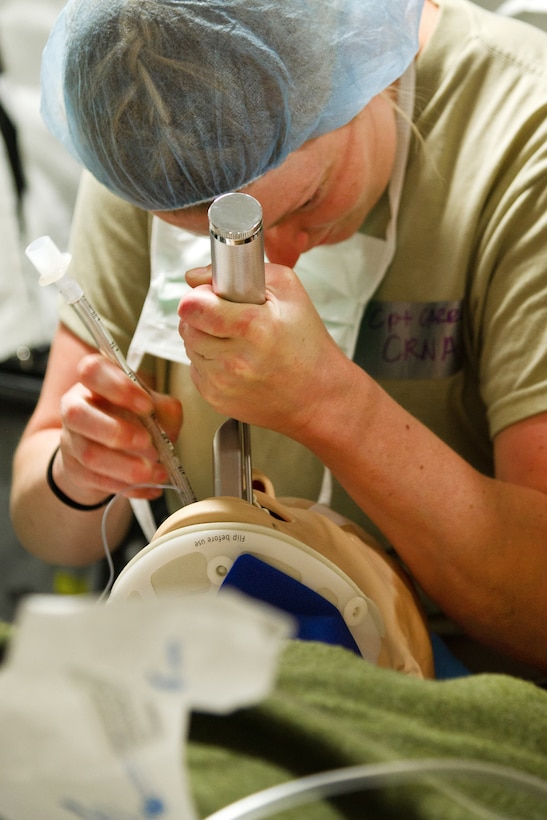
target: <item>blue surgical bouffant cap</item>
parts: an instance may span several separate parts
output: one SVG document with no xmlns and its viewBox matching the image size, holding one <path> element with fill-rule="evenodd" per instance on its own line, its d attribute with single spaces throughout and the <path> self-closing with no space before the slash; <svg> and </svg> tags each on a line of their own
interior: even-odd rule
<svg viewBox="0 0 547 820">
<path fill-rule="evenodd" d="M 42 68 L 42 114 L 47 125 L 77 160 L 114 193 L 146 210 L 171 210 L 206 201 L 244 186 L 276 166 L 308 140 L 347 124 L 372 98 L 401 76 L 417 52 L 419 23 L 423 0 L 70 0 L 54 25 L 44 53 Z"/>
</svg>

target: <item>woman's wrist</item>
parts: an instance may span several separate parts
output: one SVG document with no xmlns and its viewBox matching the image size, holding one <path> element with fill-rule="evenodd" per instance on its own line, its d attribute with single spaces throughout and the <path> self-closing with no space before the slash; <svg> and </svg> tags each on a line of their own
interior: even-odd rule
<svg viewBox="0 0 547 820">
<path fill-rule="evenodd" d="M 57 499 L 63 503 L 67 507 L 80 511 L 91 511 L 99 509 L 107 505 L 114 496 L 110 495 L 98 503 L 92 504 L 83 504 L 74 500 L 64 493 L 56 483 L 53 476 L 53 465 L 60 446 L 57 446 L 52 455 L 48 464 L 46 476 L 48 486 Z"/>
</svg>

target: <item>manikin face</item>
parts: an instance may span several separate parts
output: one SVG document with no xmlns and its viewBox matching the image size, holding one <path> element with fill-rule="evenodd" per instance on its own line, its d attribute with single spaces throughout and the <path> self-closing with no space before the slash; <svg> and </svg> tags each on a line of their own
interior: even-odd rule
<svg viewBox="0 0 547 820">
<path fill-rule="evenodd" d="M 322 244 L 334 244 L 350 237 L 356 232 L 387 186 L 392 171 L 396 144 L 395 115 L 392 105 L 384 96 L 378 96 L 353 120 L 341 128 L 308 142 L 291 154 L 283 163 L 243 189 L 259 201 L 263 211 L 265 251 L 269 261 L 293 267 L 302 252 Z M 156 214 L 165 221 L 198 234 L 208 235 L 207 205 Z"/>
</svg>

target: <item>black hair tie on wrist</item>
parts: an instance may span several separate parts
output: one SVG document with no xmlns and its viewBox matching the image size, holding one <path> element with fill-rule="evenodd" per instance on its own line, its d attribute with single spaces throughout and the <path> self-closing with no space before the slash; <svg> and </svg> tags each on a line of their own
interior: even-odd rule
<svg viewBox="0 0 547 820">
<path fill-rule="evenodd" d="M 91 511 L 99 509 L 103 507 L 113 499 L 115 495 L 111 495 L 96 504 L 86 505 L 75 501 L 65 494 L 56 484 L 53 477 L 53 462 L 60 448 L 57 446 L 52 455 L 49 462 L 47 472 L 47 484 L 53 493 L 62 503 L 71 508 L 80 511 Z"/>
</svg>

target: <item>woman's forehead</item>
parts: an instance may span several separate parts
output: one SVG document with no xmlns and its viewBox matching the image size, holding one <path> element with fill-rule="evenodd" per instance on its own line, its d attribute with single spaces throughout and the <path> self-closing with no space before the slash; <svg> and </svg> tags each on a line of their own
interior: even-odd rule
<svg viewBox="0 0 547 820">
<path fill-rule="evenodd" d="M 265 228 L 270 227 L 285 218 L 312 194 L 321 175 L 321 168 L 314 145 L 310 143 L 292 154 L 279 166 L 243 188 L 242 191 L 256 198 L 263 208 Z M 161 219 L 197 234 L 207 235 L 209 229 L 208 222 L 208 210 L 211 203 L 207 202 L 172 211 L 153 212 Z"/>
</svg>

